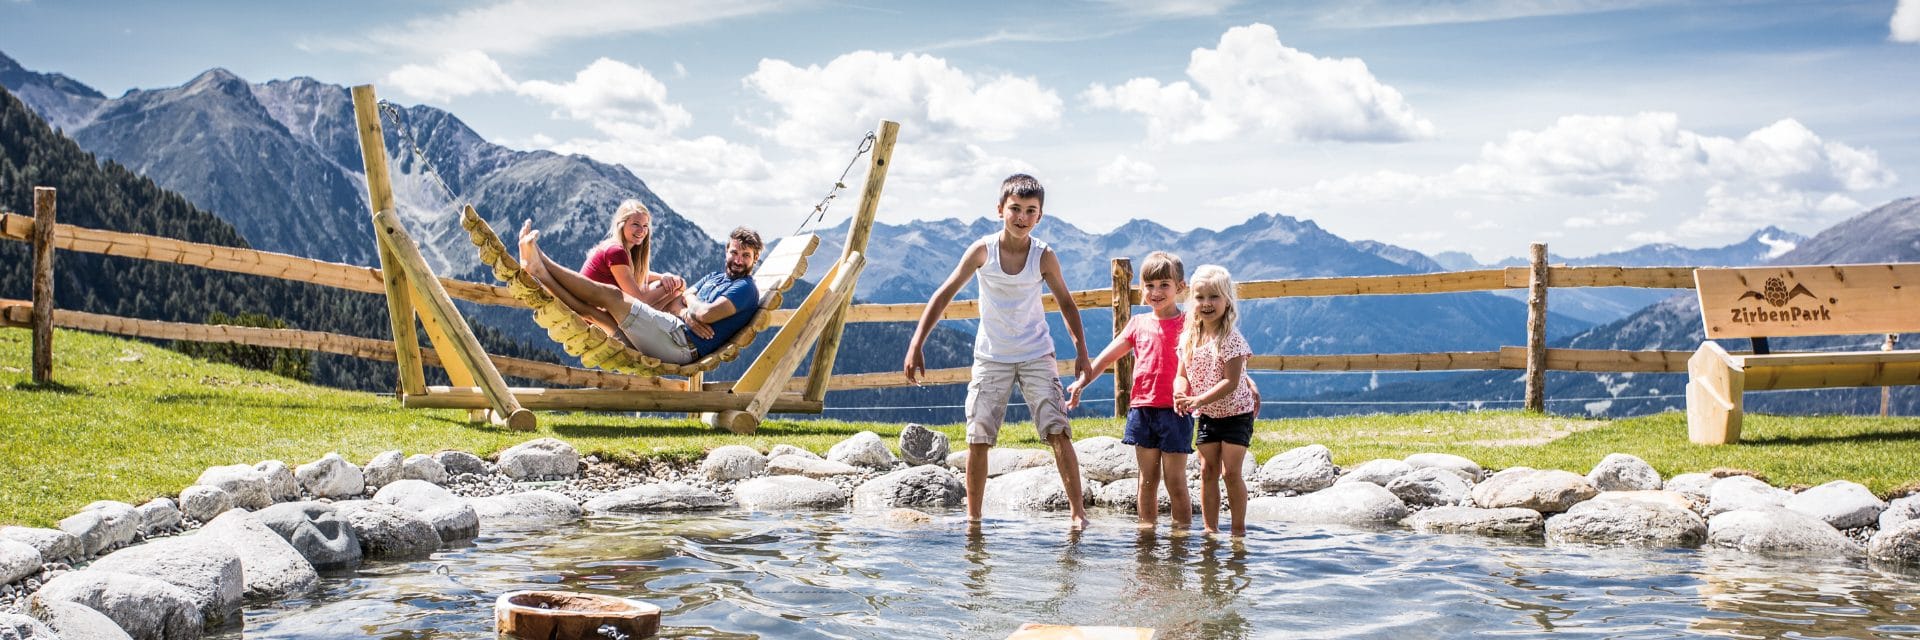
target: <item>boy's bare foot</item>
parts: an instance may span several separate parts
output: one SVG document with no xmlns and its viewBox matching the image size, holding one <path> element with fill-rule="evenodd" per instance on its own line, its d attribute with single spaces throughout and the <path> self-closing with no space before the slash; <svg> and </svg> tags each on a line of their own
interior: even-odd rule
<svg viewBox="0 0 1920 640">
<path fill-rule="evenodd" d="M 1077 531 L 1087 529 L 1090 525 L 1090 520 L 1083 514 L 1078 514 L 1071 517 L 1071 529 Z"/>
</svg>

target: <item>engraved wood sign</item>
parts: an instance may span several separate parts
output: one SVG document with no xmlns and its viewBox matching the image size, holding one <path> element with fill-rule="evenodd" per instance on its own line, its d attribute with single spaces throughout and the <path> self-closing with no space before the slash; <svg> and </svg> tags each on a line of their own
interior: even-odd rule
<svg viewBox="0 0 1920 640">
<path fill-rule="evenodd" d="M 1706 338 L 1735 338 L 1894 333 L 1920 330 L 1920 263 L 1761 267 L 1741 268 L 1701 268 L 1694 271 Z"/>
</svg>

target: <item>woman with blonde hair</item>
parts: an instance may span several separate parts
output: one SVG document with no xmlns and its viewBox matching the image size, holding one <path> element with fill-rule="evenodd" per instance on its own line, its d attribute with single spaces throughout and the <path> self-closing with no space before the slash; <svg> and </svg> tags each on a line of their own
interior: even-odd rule
<svg viewBox="0 0 1920 640">
<path fill-rule="evenodd" d="M 591 250 L 579 273 L 590 280 L 618 287 L 622 292 L 659 310 L 673 313 L 683 306 L 684 278 L 668 273 L 655 273 L 650 270 L 651 252 L 651 213 L 638 199 L 628 199 L 620 203 L 612 218 L 606 240 Z"/>
</svg>

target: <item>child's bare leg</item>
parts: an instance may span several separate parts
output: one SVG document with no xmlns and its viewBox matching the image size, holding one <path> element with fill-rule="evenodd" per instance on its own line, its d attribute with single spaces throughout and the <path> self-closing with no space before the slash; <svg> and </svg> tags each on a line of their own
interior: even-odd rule
<svg viewBox="0 0 1920 640">
<path fill-rule="evenodd" d="M 981 521 L 985 487 L 987 482 L 989 456 L 992 445 L 983 443 L 970 443 L 966 469 L 966 496 L 969 521 L 976 522 Z"/>
<path fill-rule="evenodd" d="M 1245 514 L 1246 516 L 1247 490 L 1242 473 L 1242 469 L 1247 449 L 1239 445 L 1224 443 L 1220 443 L 1221 464 L 1224 468 L 1227 497 L 1232 520 L 1232 536 L 1243 537 L 1246 533 Z"/>
<path fill-rule="evenodd" d="M 1189 455 L 1177 453 L 1161 453 L 1161 474 L 1170 502 L 1171 520 L 1175 529 L 1190 529 L 1193 511 L 1186 480 L 1186 466 Z"/>
<path fill-rule="evenodd" d="M 1157 523 L 1158 505 L 1158 497 L 1157 493 L 1162 457 L 1160 450 L 1141 446 L 1134 446 L 1136 458 L 1140 473 L 1137 482 L 1137 512 L 1139 525 L 1150 527 Z"/>
<path fill-rule="evenodd" d="M 1204 529 L 1207 533 L 1219 533 L 1218 523 L 1220 507 L 1220 486 L 1222 473 L 1221 454 L 1222 444 L 1217 442 L 1199 444 L 1199 452 L 1203 459 L 1202 470 L 1202 517 Z"/>
<path fill-rule="evenodd" d="M 1077 530 L 1087 527 L 1090 523 L 1085 510 L 1077 460 L 1077 453 L 1072 444 L 1071 438 L 1065 433 L 1048 434 L 1047 439 L 1053 448 L 1056 466 L 1061 478 L 1071 510 L 1072 527 Z"/>
</svg>

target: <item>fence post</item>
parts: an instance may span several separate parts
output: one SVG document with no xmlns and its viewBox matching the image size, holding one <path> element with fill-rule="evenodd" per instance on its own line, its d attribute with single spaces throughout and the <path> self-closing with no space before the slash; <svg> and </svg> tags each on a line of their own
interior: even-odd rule
<svg viewBox="0 0 1920 640">
<path fill-rule="evenodd" d="M 1532 243 L 1530 249 L 1531 275 L 1529 283 L 1527 336 L 1528 340 L 1525 381 L 1525 409 L 1530 412 L 1541 413 L 1545 412 L 1546 337 L 1547 294 L 1548 284 L 1547 244 L 1543 243 Z"/>
<path fill-rule="evenodd" d="M 34 384 L 43 385 L 51 383 L 54 297 L 53 282 L 54 236 L 56 220 L 56 189 L 48 187 L 34 187 L 34 208 L 35 222 L 31 243 L 33 259 L 31 327 L 32 335 L 31 375 Z"/>
<path fill-rule="evenodd" d="M 1113 302 L 1113 337 L 1117 338 L 1130 320 L 1132 304 L 1131 298 L 1133 274 L 1130 258 L 1112 258 L 1111 265 Z M 1114 366 L 1114 413 L 1116 417 L 1125 417 L 1130 404 L 1133 357 L 1129 355 L 1119 359 Z"/>
<path fill-rule="evenodd" d="M 1890 416 L 1891 394 L 1891 387 L 1882 387 L 1880 414 L 1882 418 Z M 1894 350 L 1899 338 L 1898 334 L 1887 334 L 1882 346 L 1882 352 L 1888 352 Z"/>
</svg>

